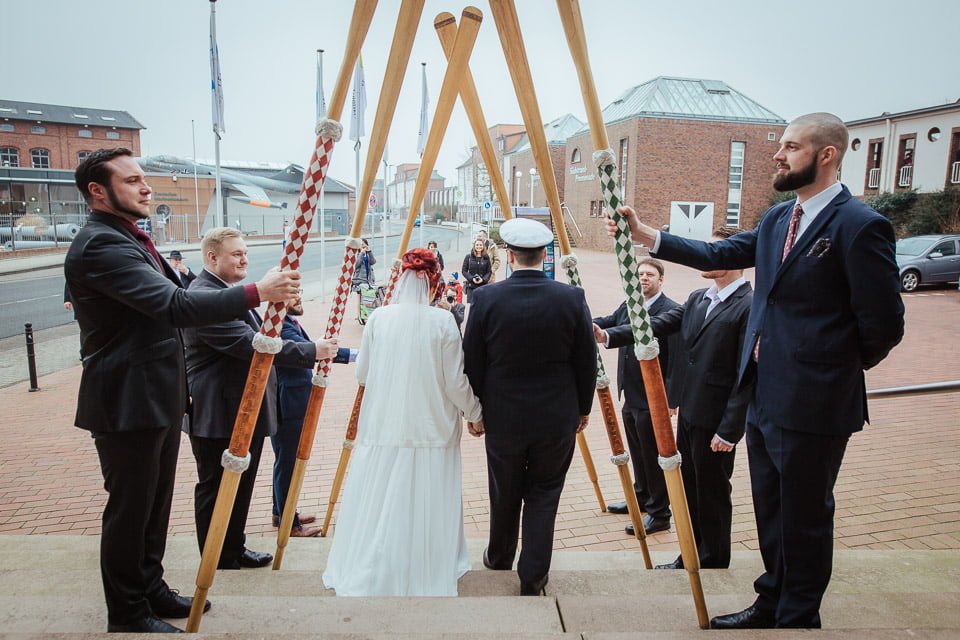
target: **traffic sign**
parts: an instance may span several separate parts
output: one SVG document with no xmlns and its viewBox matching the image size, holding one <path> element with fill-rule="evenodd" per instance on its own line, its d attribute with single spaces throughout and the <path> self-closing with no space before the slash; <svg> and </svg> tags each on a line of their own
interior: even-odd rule
<svg viewBox="0 0 960 640">
<path fill-rule="evenodd" d="M 492 207 L 492 203 L 489 201 L 485 201 L 483 205 L 483 208 L 486 210 L 490 210 Z"/>
<path fill-rule="evenodd" d="M 377 207 L 378 201 L 377 196 L 373 193 L 371 193 L 368 199 L 368 205 L 370 209 L 373 209 Z"/>
</svg>

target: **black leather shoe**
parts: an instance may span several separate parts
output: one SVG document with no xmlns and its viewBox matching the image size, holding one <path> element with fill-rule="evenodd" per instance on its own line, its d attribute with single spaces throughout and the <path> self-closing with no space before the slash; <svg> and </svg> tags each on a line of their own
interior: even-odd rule
<svg viewBox="0 0 960 640">
<path fill-rule="evenodd" d="M 258 552 L 247 549 L 246 548 L 239 558 L 238 563 L 241 568 L 260 568 L 265 567 L 271 564 L 273 560 L 273 555 L 265 552 Z"/>
<path fill-rule="evenodd" d="M 192 597 L 181 596 L 177 590 L 169 589 L 163 595 L 149 600 L 150 605 L 153 612 L 157 617 L 164 618 L 184 618 L 188 617 L 191 610 L 193 599 Z M 204 605 L 204 613 L 210 610 L 212 604 L 207 600 Z"/>
<path fill-rule="evenodd" d="M 739 612 L 715 617 L 710 620 L 710 627 L 713 629 L 760 629 L 773 628 L 776 626 L 773 614 L 761 610 L 754 605 L 751 606 Z"/>
<path fill-rule="evenodd" d="M 544 575 L 540 580 L 532 582 L 525 582 L 521 581 L 521 596 L 535 596 L 546 595 L 544 589 L 548 581 L 548 575 Z"/>
<path fill-rule="evenodd" d="M 183 633 L 182 630 L 166 622 L 155 616 L 151 615 L 136 620 L 127 624 L 108 624 L 107 632 L 134 633 Z"/>
<path fill-rule="evenodd" d="M 488 550 L 486 547 L 483 552 L 483 559 L 482 557 L 483 564 L 487 569 L 494 570 L 511 570 L 513 566 L 494 565 L 489 559 L 488 554 Z"/>
<path fill-rule="evenodd" d="M 663 531 L 668 531 L 670 527 L 670 522 L 669 518 L 655 518 L 651 516 L 647 516 L 644 520 L 644 528 L 647 535 Z M 626 535 L 635 536 L 635 531 L 632 524 L 628 524 L 625 528 Z"/>
<path fill-rule="evenodd" d="M 679 570 L 684 568 L 682 557 L 679 557 L 672 562 L 664 564 L 656 565 L 654 569 L 661 570 Z"/>
<path fill-rule="evenodd" d="M 627 502 L 618 502 L 616 503 L 608 503 L 606 506 L 606 512 L 614 514 L 628 514 Z"/>
</svg>

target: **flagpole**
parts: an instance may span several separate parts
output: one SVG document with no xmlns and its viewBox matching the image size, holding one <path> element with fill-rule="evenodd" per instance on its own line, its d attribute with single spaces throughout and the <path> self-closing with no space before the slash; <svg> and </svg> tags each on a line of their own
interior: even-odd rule
<svg viewBox="0 0 960 640">
<path fill-rule="evenodd" d="M 326 222 L 324 203 L 325 185 L 325 180 L 321 185 L 319 200 L 319 231 L 318 235 L 320 243 L 320 295 L 321 301 L 325 301 L 325 256 Z M 326 117 L 326 107 L 323 89 L 323 56 L 324 50 L 318 48 L 317 69 L 317 94 L 316 113 L 318 123 L 321 118 Z"/>
<path fill-rule="evenodd" d="M 199 211 L 199 200 L 198 179 L 197 168 L 196 147 L 195 122 L 192 118 L 191 123 L 193 154 L 192 160 L 193 162 L 194 180 L 195 186 L 195 198 L 196 214 L 197 236 L 199 240 L 201 237 L 201 227 Z"/>
<path fill-rule="evenodd" d="M 215 8 L 216 0 L 210 0 L 210 52 L 213 129 L 215 141 L 215 179 L 217 214 L 217 218 L 222 226 L 228 226 L 223 205 L 222 189 L 220 169 L 220 146 L 221 134 L 225 131 L 223 120 L 223 100 L 218 48 L 216 40 L 216 12 Z"/>
<path fill-rule="evenodd" d="M 426 79 L 426 62 L 422 62 L 422 96 L 421 111 L 420 138 L 418 142 L 418 152 L 420 153 L 421 165 L 420 169 L 422 170 L 422 161 L 428 129 L 427 122 L 427 109 L 428 103 Z M 420 222 L 418 235 L 420 248 L 425 246 L 423 237 L 425 221 L 424 216 L 424 204 L 426 197 L 421 202 L 419 214 Z M 429 175 L 426 182 L 429 186 Z"/>
<path fill-rule="evenodd" d="M 355 187 L 355 217 L 361 208 L 360 197 L 360 160 L 361 138 L 365 135 L 364 116 L 366 105 L 366 97 L 362 58 L 360 53 L 356 62 L 353 86 L 353 97 L 351 130 L 350 139 L 354 140 L 356 182 Z M 362 225 L 359 230 L 362 234 Z"/>
<path fill-rule="evenodd" d="M 387 212 L 386 208 L 387 178 L 388 156 L 388 150 L 385 143 L 383 159 L 382 160 L 384 166 L 383 175 L 381 208 L 381 229 L 383 240 L 383 251 L 382 256 L 385 261 L 387 255 L 387 239 L 386 218 Z"/>
</svg>

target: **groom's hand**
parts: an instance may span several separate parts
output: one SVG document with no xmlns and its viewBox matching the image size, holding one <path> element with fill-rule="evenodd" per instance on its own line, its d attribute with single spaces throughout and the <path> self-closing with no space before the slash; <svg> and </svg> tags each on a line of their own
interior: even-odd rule
<svg viewBox="0 0 960 640">
<path fill-rule="evenodd" d="M 582 432 L 587 427 L 589 420 L 589 414 L 584 416 L 580 416 L 578 425 L 577 432 L 578 433 Z"/>
<path fill-rule="evenodd" d="M 485 432 L 485 426 L 482 420 L 475 423 L 468 421 L 467 425 L 469 433 L 475 437 L 481 437 Z"/>
</svg>

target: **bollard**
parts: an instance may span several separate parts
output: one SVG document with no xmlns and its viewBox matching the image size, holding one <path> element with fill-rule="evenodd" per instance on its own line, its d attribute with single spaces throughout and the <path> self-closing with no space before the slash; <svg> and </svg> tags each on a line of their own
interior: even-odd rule
<svg viewBox="0 0 960 640">
<path fill-rule="evenodd" d="M 36 364 L 32 323 L 25 323 L 25 334 L 30 385 L 29 391 L 34 392 L 39 391 L 36 368 Z"/>
</svg>

